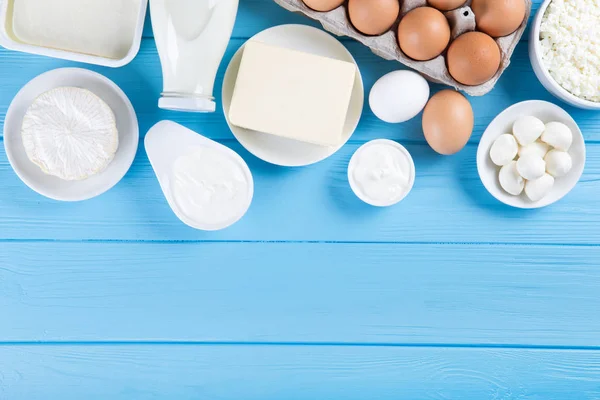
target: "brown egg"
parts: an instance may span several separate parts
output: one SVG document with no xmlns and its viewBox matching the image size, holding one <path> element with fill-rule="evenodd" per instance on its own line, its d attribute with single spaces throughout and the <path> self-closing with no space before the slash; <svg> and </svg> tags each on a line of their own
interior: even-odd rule
<svg viewBox="0 0 600 400">
<path fill-rule="evenodd" d="M 479 85 L 488 81 L 494 76 L 500 67 L 501 57 L 500 49 L 496 42 L 487 34 L 480 32 L 469 32 L 460 36 L 452 42 L 448 50 L 447 57 L 447 61 L 449 73 L 456 81 L 468 86 Z"/>
<path fill-rule="evenodd" d="M 469 102 L 463 95 L 456 91 L 452 90 L 443 90 L 431 97 L 424 110 L 422 122 L 423 132 L 428 143 L 432 148 L 436 152 L 443 155 L 451 155 L 456 153 L 463 149 L 471 136 L 474 125 L 474 117 L 472 108 Z"/>
<path fill-rule="evenodd" d="M 345 0 L 303 0 L 306 6 L 316 11 L 323 12 L 330 11 L 338 7 L 343 4 Z"/>
<path fill-rule="evenodd" d="M 433 7 L 434 7 L 439 10 L 446 11 L 454 10 L 462 6 L 466 3 L 466 0 L 428 0 L 428 4 Z"/>
<path fill-rule="evenodd" d="M 516 31 L 524 21 L 526 12 L 525 0 L 472 0 L 471 8 L 475 16 L 477 24 L 477 28 L 481 31 L 486 33 L 493 37 L 500 37 L 508 35 Z"/>
<path fill-rule="evenodd" d="M 432 59 L 440 55 L 445 49 L 450 41 L 451 31 L 448 21 L 444 15 L 439 11 L 430 7 L 419 7 L 406 14 L 401 20 L 398 29 L 398 42 L 403 52 L 409 57 L 415 60 L 424 61 Z"/>
<path fill-rule="evenodd" d="M 393 25 L 399 16 L 400 8 L 399 0 L 349 0 L 348 7 L 348 12 L 350 20 L 355 28 L 360 32 L 366 35 L 380 35 L 390 30 Z"/>
</svg>

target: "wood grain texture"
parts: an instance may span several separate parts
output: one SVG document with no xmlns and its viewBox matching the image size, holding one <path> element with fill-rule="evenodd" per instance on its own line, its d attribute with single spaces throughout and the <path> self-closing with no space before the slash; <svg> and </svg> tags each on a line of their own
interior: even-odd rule
<svg viewBox="0 0 600 400">
<path fill-rule="evenodd" d="M 163 119 L 170 119 L 183 124 L 213 139 L 229 139 L 233 138 L 221 111 L 204 115 L 158 110 L 157 102 L 162 89 L 162 74 L 155 45 L 153 39 L 145 39 L 137 57 L 130 65 L 117 69 L 91 66 L 29 55 L 0 49 L 0 80 L 4 84 L 0 92 L 0 119 L 3 120 L 10 103 L 20 88 L 40 73 L 56 68 L 70 66 L 80 66 L 98 71 L 116 82 L 130 98 L 140 121 L 140 133 L 143 137 L 153 124 Z M 509 106 L 520 101 L 535 99 L 557 102 L 550 94 L 546 92 L 536 78 L 530 65 L 526 43 L 521 43 L 517 48 L 511 65 L 491 93 L 482 97 L 470 97 L 476 118 L 471 143 L 478 143 L 485 129 L 496 115 Z M 378 120 L 371 111 L 366 100 L 361 123 L 351 140 L 362 142 L 378 138 L 387 138 L 396 140 L 425 142 L 422 132 L 420 116 L 402 124 L 386 124 Z M 366 99 L 374 82 L 384 74 L 397 69 L 405 69 L 399 63 L 384 60 L 374 55 L 360 43 L 349 41 L 344 43 L 358 62 L 364 81 Z M 560 104 L 578 121 L 588 141 L 600 141 L 600 114 L 589 111 L 579 110 L 564 104 Z M 220 108 L 220 90 L 224 73 L 230 59 L 246 39 L 234 39 L 230 43 L 217 77 L 215 95 Z M 442 85 L 432 85 L 433 92 L 439 90 Z"/>
<path fill-rule="evenodd" d="M 600 198 L 600 145 L 588 145 L 588 162 L 582 182 L 561 202 L 541 210 L 518 210 L 502 205 L 488 194 L 479 179 L 476 169 L 476 145 L 470 145 L 461 153 L 452 157 L 437 156 L 424 144 L 406 145 L 416 161 L 417 177 L 413 192 L 399 205 L 386 209 L 375 209 L 360 202 L 350 189 L 347 178 L 347 163 L 359 144 L 349 144 L 328 160 L 311 167 L 300 169 L 287 169 L 271 166 L 250 155 L 235 142 L 226 140 L 225 144 L 241 154 L 248 162 L 255 178 L 255 197 L 248 213 L 239 223 L 221 232 L 202 232 L 187 227 L 177 219 L 168 206 L 144 152 L 141 148 L 132 170 L 113 190 L 93 200 L 75 204 L 52 201 L 35 194 L 18 179 L 8 164 L 4 154 L 0 153 L 0 180 L 4 188 L 0 193 L 0 239 L 93 240 L 159 240 L 308 241 L 351 242 L 471 243 L 478 242 L 501 243 L 600 244 L 599 210 L 594 199 Z"/>
<path fill-rule="evenodd" d="M 99 346 L 56 346 L 50 347 L 30 346 L 0 347 L 0 398 L 14 400 L 60 399 L 64 400 L 97 399 L 130 400 L 160 399 L 251 400 L 310 400 L 317 399 L 348 400 L 445 399 L 478 400 L 484 399 L 527 400 L 598 399 L 600 395 L 600 353 L 596 351 L 485 350 L 481 349 L 297 346 Z"/>
<path fill-rule="evenodd" d="M 495 344 L 565 346 L 600 346 L 600 321 L 597 316 L 600 293 L 599 247 L 513 246 L 254 243 L 141 244 L 123 243 L 1 243 L 0 251 L 0 341 L 85 341 L 186 340 L 215 342 L 285 342 Z"/>
<path fill-rule="evenodd" d="M 130 97 L 140 120 L 141 136 L 160 119 L 173 119 L 238 151 L 249 163 L 256 181 L 256 197 L 248 215 L 231 229 L 210 235 L 183 226 L 170 211 L 141 147 L 132 170 L 116 188 L 95 200 L 69 205 L 47 200 L 28 190 L 15 176 L 0 150 L 0 400 L 71 399 L 345 399 L 533 399 L 600 399 L 600 323 L 597 317 L 600 292 L 600 217 L 596 205 L 600 192 L 600 114 L 567 108 L 581 126 L 588 143 L 589 159 L 582 183 L 562 202 L 541 211 L 520 211 L 501 206 L 484 191 L 475 169 L 476 144 L 488 123 L 507 106 L 526 99 L 554 100 L 539 84 L 530 67 L 526 43 L 520 44 L 504 77 L 488 96 L 471 99 L 476 116 L 475 132 L 467 148 L 454 158 L 436 157 L 424 142 L 418 118 L 400 126 L 380 123 L 367 107 L 352 142 L 329 160 L 306 169 L 286 170 L 262 163 L 236 144 L 220 112 L 205 116 L 160 111 L 156 103 L 163 84 L 158 57 L 148 22 L 141 50 L 131 65 L 114 70 L 0 50 L 0 121 L 19 88 L 40 73 L 57 67 L 78 66 L 94 69 L 114 80 Z M 360 203 L 349 190 L 346 177 L 347 160 L 362 142 L 383 137 L 406 143 L 416 160 L 418 176 L 414 192 L 398 207 L 377 211 Z M 248 37 L 278 23 L 319 24 L 280 8 L 271 0 L 241 0 L 237 23 L 215 86 L 220 89 L 227 62 Z M 361 44 L 341 38 L 360 65 L 367 93 L 380 76 L 403 66 L 377 57 Z"/>
</svg>

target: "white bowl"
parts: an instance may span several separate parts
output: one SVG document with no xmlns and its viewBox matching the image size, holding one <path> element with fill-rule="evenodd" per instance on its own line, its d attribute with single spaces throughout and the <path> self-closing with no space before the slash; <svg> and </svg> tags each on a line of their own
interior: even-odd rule
<svg viewBox="0 0 600 400">
<path fill-rule="evenodd" d="M 527 209 L 539 208 L 547 206 L 563 198 L 576 186 L 583 173 L 586 157 L 586 150 L 583 135 L 577 124 L 567 112 L 558 106 L 549 102 L 533 100 L 518 103 L 506 109 L 493 120 L 484 133 L 479 144 L 477 155 L 477 166 L 480 178 L 490 194 L 503 203 L 513 207 Z M 568 126 L 573 133 L 573 143 L 569 151 L 573 161 L 573 168 L 566 176 L 556 179 L 553 189 L 547 196 L 536 202 L 530 201 L 524 193 L 519 196 L 513 196 L 504 191 L 500 185 L 498 177 L 500 168 L 491 161 L 490 150 L 493 143 L 500 135 L 512 132 L 512 126 L 519 117 L 529 115 L 534 116 L 540 119 L 545 123 L 552 122 L 561 122 Z"/>
<path fill-rule="evenodd" d="M 325 159 L 337 152 L 349 139 L 356 129 L 362 114 L 364 99 L 364 88 L 360 71 L 357 73 L 350 104 L 343 133 L 343 141 L 337 146 L 330 147 L 311 144 L 238 127 L 231 124 L 228 116 L 236 80 L 240 65 L 243 49 L 243 45 L 233 57 L 225 74 L 222 92 L 222 100 L 225 117 L 232 132 L 236 138 L 250 153 L 263 160 L 272 164 L 289 167 L 305 166 L 316 163 Z M 356 61 L 344 45 L 331 35 L 319 29 L 303 25 L 281 25 L 262 31 L 250 39 L 269 44 L 349 62 L 356 65 Z"/>
<path fill-rule="evenodd" d="M 77 68 L 63 68 L 50 71 L 40 75 L 29 82 L 18 92 L 8 109 L 4 125 L 4 144 L 8 159 L 12 167 L 21 180 L 34 191 L 51 199 L 63 201 L 77 201 L 86 200 L 104 193 L 118 183 L 128 171 L 134 159 L 138 147 L 139 135 L 138 121 L 133 106 L 123 91 L 109 79 L 95 72 Z M 119 137 L 119 147 L 113 160 L 104 171 L 87 179 L 79 181 L 68 181 L 46 174 L 28 158 L 23 144 L 21 132 L 23 118 L 28 108 L 39 95 L 54 88 L 65 86 L 77 87 L 87 89 L 98 96 L 109 105 L 115 115 Z"/>
<path fill-rule="evenodd" d="M 387 139 L 376 139 L 366 143 L 357 149 L 350 161 L 348 167 L 348 180 L 353 191 L 358 198 L 368 204 L 377 207 L 388 207 L 396 204 L 405 199 L 412 190 L 415 180 L 416 170 L 413 158 L 406 148 L 398 143 Z M 359 188 L 353 174 L 359 156 L 365 149 L 374 145 L 385 145 L 397 149 L 407 157 L 410 167 L 410 176 L 408 188 L 403 195 L 390 201 L 379 201 L 366 197 Z"/>
<path fill-rule="evenodd" d="M 540 6 L 530 29 L 529 48 L 529 56 L 534 71 L 539 81 L 551 94 L 569 104 L 582 109 L 595 110 L 600 110 L 600 103 L 587 100 L 577 97 L 565 89 L 556 82 L 544 65 L 542 58 L 542 50 L 539 38 L 542 21 L 548 7 L 552 0 L 545 0 L 543 4 Z"/>
</svg>

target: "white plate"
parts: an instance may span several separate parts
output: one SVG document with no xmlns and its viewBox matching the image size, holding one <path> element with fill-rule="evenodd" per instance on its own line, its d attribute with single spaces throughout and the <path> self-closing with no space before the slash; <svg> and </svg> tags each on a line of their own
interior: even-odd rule
<svg viewBox="0 0 600 400">
<path fill-rule="evenodd" d="M 235 137 L 250 152 L 264 161 L 281 166 L 293 167 L 310 165 L 323 160 L 335 153 L 347 142 L 356 129 L 362 113 L 364 98 L 364 88 L 360 71 L 357 73 L 343 135 L 343 141 L 338 147 L 329 147 L 314 145 L 246 129 L 234 126 L 230 122 L 228 116 L 243 49 L 243 45 L 233 57 L 229 65 L 224 78 L 222 97 L 223 107 L 226 120 Z M 283 25 L 264 30 L 249 40 L 258 40 L 265 43 L 349 62 L 357 63 L 345 47 L 334 37 L 319 29 L 302 25 Z"/>
<path fill-rule="evenodd" d="M 42 195 L 52 199 L 64 201 L 78 201 L 90 199 L 107 191 L 119 182 L 130 168 L 137 151 L 139 136 L 138 121 L 132 105 L 123 91 L 109 79 L 92 71 L 76 68 L 63 68 L 47 72 L 33 79 L 20 90 L 9 107 L 4 124 L 4 145 L 11 166 L 22 181 L 32 189 Z M 39 95 L 54 88 L 65 86 L 77 87 L 87 89 L 94 93 L 107 103 L 115 114 L 119 137 L 119 146 L 114 159 L 103 172 L 82 181 L 66 181 L 44 173 L 40 168 L 28 159 L 23 145 L 21 133 L 22 120 L 28 108 Z"/>
<path fill-rule="evenodd" d="M 511 106 L 497 116 L 488 127 L 481 138 L 477 154 L 477 166 L 480 177 L 487 190 L 498 200 L 508 205 L 518 208 L 529 209 L 545 207 L 563 198 L 575 187 L 583 172 L 586 158 L 586 150 L 583 135 L 577 124 L 567 112 L 555 104 L 543 101 L 525 101 Z M 565 123 L 573 133 L 573 143 L 569 151 L 573 161 L 573 168 L 566 176 L 556 179 L 555 184 L 549 195 L 536 202 L 530 201 L 524 193 L 519 196 L 513 196 L 505 192 L 501 187 L 498 180 L 499 168 L 491 160 L 489 153 L 493 142 L 502 134 L 512 132 L 512 126 L 519 117 L 528 115 L 534 116 L 546 123 L 555 121 Z"/>
</svg>

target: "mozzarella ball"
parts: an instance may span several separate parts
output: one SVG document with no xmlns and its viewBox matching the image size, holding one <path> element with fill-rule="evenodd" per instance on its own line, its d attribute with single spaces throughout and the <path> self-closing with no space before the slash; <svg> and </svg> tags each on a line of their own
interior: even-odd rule
<svg viewBox="0 0 600 400">
<path fill-rule="evenodd" d="M 572 159 L 570 155 L 566 152 L 558 150 L 552 150 L 545 156 L 546 168 L 547 172 L 551 175 L 556 178 L 564 176 L 571 170 L 572 166 Z"/>
<path fill-rule="evenodd" d="M 544 123 L 536 117 L 530 116 L 524 116 L 517 119 L 513 126 L 513 133 L 518 142 L 523 146 L 525 146 L 534 142 L 541 136 L 544 131 L 545 127 Z"/>
<path fill-rule="evenodd" d="M 516 166 L 518 172 L 520 176 L 527 180 L 531 180 L 536 179 L 542 176 L 546 171 L 546 165 L 544 159 L 536 155 L 527 155 L 518 159 Z"/>
<path fill-rule="evenodd" d="M 511 162 L 516 156 L 518 152 L 518 145 L 516 140 L 512 134 L 503 134 L 494 142 L 491 148 L 490 153 L 490 157 L 494 163 L 498 166 L 503 166 Z"/>
<path fill-rule="evenodd" d="M 556 149 L 564 151 L 568 151 L 571 145 L 573 140 L 573 136 L 572 132 L 565 124 L 558 122 L 551 122 L 545 125 L 545 130 L 541 137 L 541 140 Z"/>
<path fill-rule="evenodd" d="M 554 179 L 550 174 L 545 174 L 540 177 L 534 180 L 527 181 L 525 185 L 525 192 L 527 196 L 531 201 L 535 202 L 540 200 L 549 194 L 552 189 L 554 185 Z"/>
<path fill-rule="evenodd" d="M 547 154 L 550 149 L 550 146 L 543 142 L 539 140 L 525 146 L 520 147 L 518 152 L 519 158 L 530 154 L 536 155 L 543 158 Z"/>
<path fill-rule="evenodd" d="M 499 176 L 499 181 L 502 188 L 508 193 L 512 195 L 517 196 L 521 194 L 525 186 L 525 182 L 518 172 L 516 168 L 516 161 L 513 161 L 508 164 L 504 166 L 500 169 Z"/>
</svg>

